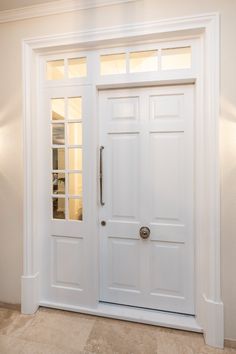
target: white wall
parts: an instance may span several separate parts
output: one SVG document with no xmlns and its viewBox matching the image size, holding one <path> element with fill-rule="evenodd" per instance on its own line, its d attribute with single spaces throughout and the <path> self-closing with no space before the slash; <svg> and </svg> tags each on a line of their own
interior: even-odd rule
<svg viewBox="0 0 236 354">
<path fill-rule="evenodd" d="M 79 12 L 15 22 L 0 25 L 0 185 L 0 203 L 1 207 L 0 224 L 0 301 L 20 303 L 20 278 L 22 271 L 22 226 L 23 222 L 22 207 L 23 186 L 22 163 L 22 95 L 21 54 L 21 39 L 50 34 L 76 31 L 90 28 L 111 26 L 133 22 L 138 22 L 218 11 L 221 15 L 221 157 L 221 200 L 222 204 L 221 227 L 222 242 L 221 260 L 222 282 L 222 296 L 225 306 L 225 338 L 236 339 L 236 239 L 235 235 L 236 225 L 236 91 L 235 87 L 236 69 L 236 49 L 235 45 L 236 25 L 236 1 L 232 0 L 182 0 L 174 1 L 150 0 L 138 0 L 137 2 L 103 8 L 84 10 Z"/>
</svg>

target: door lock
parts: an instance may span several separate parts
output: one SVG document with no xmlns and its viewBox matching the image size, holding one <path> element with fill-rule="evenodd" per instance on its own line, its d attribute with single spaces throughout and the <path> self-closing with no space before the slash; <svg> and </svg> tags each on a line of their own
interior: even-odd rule
<svg viewBox="0 0 236 354">
<path fill-rule="evenodd" d="M 106 221 L 102 220 L 104 221 L 101 221 L 101 225 L 104 226 L 106 226 Z"/>
<path fill-rule="evenodd" d="M 144 226 L 140 228 L 139 233 L 141 238 L 143 239 L 147 239 L 150 235 L 150 229 L 148 227 Z"/>
</svg>

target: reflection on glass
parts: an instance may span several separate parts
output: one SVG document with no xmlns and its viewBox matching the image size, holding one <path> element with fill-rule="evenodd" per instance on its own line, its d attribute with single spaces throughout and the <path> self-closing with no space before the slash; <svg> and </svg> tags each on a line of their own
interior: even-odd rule
<svg viewBox="0 0 236 354">
<path fill-rule="evenodd" d="M 126 54 L 122 53 L 123 54 L 118 54 L 102 55 L 100 58 L 100 71 L 101 75 L 105 75 L 118 74 L 126 73 Z"/>
<path fill-rule="evenodd" d="M 65 143 L 65 135 L 64 124 L 62 123 L 58 123 L 60 124 L 53 124 L 52 127 L 52 143 L 55 145 L 64 145 Z"/>
<path fill-rule="evenodd" d="M 65 194 L 65 173 L 53 173 L 52 176 L 52 186 L 53 194 Z"/>
<path fill-rule="evenodd" d="M 52 151 L 53 157 L 52 155 L 53 163 L 53 170 L 64 170 L 65 168 L 65 149 L 63 148 L 53 148 Z"/>
<path fill-rule="evenodd" d="M 65 102 L 64 98 L 53 98 L 55 99 L 51 99 L 51 115 L 52 120 L 64 120 L 65 114 Z"/>
<path fill-rule="evenodd" d="M 69 145 L 82 145 L 82 123 L 68 123 L 68 141 Z"/>
<path fill-rule="evenodd" d="M 70 97 L 72 98 L 68 98 L 68 119 L 73 120 L 78 120 L 82 119 L 82 98 L 80 97 Z"/>
<path fill-rule="evenodd" d="M 161 66 L 162 70 L 181 69 L 191 68 L 191 47 L 185 47 L 183 48 L 179 48 L 163 49 L 161 53 Z"/>
<path fill-rule="evenodd" d="M 130 53 L 129 58 L 130 59 L 129 63 L 130 67 L 130 71 L 131 73 L 138 72 L 142 72 L 155 71 L 158 69 L 157 62 L 158 58 L 158 54 L 157 50 L 153 51 L 149 51 L 137 52 Z"/>
<path fill-rule="evenodd" d="M 72 170 L 82 170 L 82 149 L 80 148 L 70 148 L 68 149 L 69 157 L 69 169 Z"/>
<path fill-rule="evenodd" d="M 65 219 L 65 198 L 52 198 L 53 214 L 53 218 L 56 219 Z"/>
<path fill-rule="evenodd" d="M 70 173 L 69 176 L 69 194 L 74 195 L 82 195 L 82 174 L 80 173 Z"/>
<path fill-rule="evenodd" d="M 69 198 L 69 219 L 72 220 L 80 220 L 80 222 L 83 218 L 83 210 L 82 199 L 75 199 Z"/>
<path fill-rule="evenodd" d="M 53 61 L 48 61 L 47 64 L 47 80 L 60 80 L 64 78 L 64 60 L 55 60 Z"/>
<path fill-rule="evenodd" d="M 87 76 L 87 64 L 85 56 L 84 58 L 76 58 L 68 59 L 68 72 L 69 78 L 83 77 Z"/>
</svg>

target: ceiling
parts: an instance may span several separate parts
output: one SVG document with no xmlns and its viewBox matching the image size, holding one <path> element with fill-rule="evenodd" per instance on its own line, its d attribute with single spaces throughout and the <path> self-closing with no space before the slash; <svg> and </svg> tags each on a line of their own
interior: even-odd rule
<svg viewBox="0 0 236 354">
<path fill-rule="evenodd" d="M 49 3 L 47 2 L 57 1 L 55 0 L 0 0 L 0 11 L 7 10 L 15 9 L 18 8 L 40 4 Z"/>
</svg>

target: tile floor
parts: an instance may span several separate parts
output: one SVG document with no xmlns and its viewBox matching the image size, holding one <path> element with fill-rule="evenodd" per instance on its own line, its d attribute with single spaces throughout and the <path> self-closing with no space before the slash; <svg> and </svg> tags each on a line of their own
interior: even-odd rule
<svg viewBox="0 0 236 354">
<path fill-rule="evenodd" d="M 90 354 L 94 353 L 109 354 L 217 354 L 236 354 L 236 349 L 231 349 L 227 348 L 223 350 L 215 349 L 209 347 L 205 345 L 201 334 L 187 332 L 116 320 L 102 318 L 63 311 L 41 308 L 35 315 L 29 316 L 23 315 L 16 309 L 0 308 L 0 354 Z"/>
</svg>

